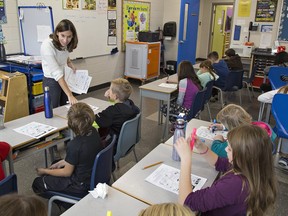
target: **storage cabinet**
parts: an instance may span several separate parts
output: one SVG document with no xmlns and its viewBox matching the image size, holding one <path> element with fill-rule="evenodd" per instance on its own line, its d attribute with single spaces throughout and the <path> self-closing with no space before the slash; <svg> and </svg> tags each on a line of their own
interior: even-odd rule
<svg viewBox="0 0 288 216">
<path fill-rule="evenodd" d="M 23 73 L 18 72 L 14 73 L 10 73 L 2 71 L 0 71 L 1 88 L 0 95 L 0 106 L 2 107 L 2 111 L 4 116 L 4 122 L 6 122 L 22 117 L 29 115 L 28 102 L 27 84 L 26 77 Z"/>
<path fill-rule="evenodd" d="M 13 61 L 6 61 L 0 63 L 5 66 L 0 69 L 9 72 L 15 72 L 17 71 L 25 74 L 27 78 L 27 82 L 28 93 L 29 113 L 32 114 L 36 112 L 42 111 L 44 110 L 43 101 L 44 100 L 40 101 L 38 96 L 43 96 L 43 86 L 42 88 L 43 72 L 41 66 L 41 64 L 32 64 L 28 63 L 28 64 L 12 62 Z"/>
<path fill-rule="evenodd" d="M 256 73 L 255 78 L 253 82 L 253 87 L 259 88 L 260 86 L 263 82 L 266 77 L 264 76 L 266 76 L 264 72 L 265 67 L 274 65 L 275 59 L 275 55 L 270 53 L 260 52 L 252 52 L 251 67 L 251 72 L 253 67 L 256 67 Z M 267 77 L 266 82 L 268 82 L 268 78 Z"/>
<path fill-rule="evenodd" d="M 145 42 L 126 42 L 125 71 L 124 73 L 125 77 L 139 79 L 143 82 L 146 80 L 154 78 L 159 76 L 160 70 L 160 64 L 161 42 L 153 42 L 149 43 Z"/>
</svg>

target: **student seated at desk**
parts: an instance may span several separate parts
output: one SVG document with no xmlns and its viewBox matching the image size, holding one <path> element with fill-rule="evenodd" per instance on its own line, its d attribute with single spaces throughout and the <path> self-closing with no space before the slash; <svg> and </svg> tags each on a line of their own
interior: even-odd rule
<svg viewBox="0 0 288 216">
<path fill-rule="evenodd" d="M 90 106 L 84 103 L 79 102 L 71 106 L 68 112 L 68 127 L 75 133 L 76 137 L 67 144 L 67 147 L 65 160 L 61 160 L 53 164 L 48 168 L 37 168 L 37 174 L 41 176 L 34 180 L 32 187 L 36 194 L 40 195 L 46 191 L 56 191 L 68 194 L 77 195 L 81 196 L 87 194 L 90 187 L 90 182 L 91 174 L 94 162 L 96 156 L 103 148 L 100 141 L 100 137 L 96 129 L 92 125 L 94 118 L 94 113 Z"/>
<path fill-rule="evenodd" d="M 18 215 L 25 216 L 47 216 L 47 207 L 43 201 L 41 199 L 34 195 L 35 196 L 27 196 L 15 194 L 9 194 L 0 197 L 0 215 L 11 216 L 20 216 Z"/>
<path fill-rule="evenodd" d="M 216 73 L 216 72 L 213 67 L 211 61 L 207 60 L 201 62 L 199 66 L 200 68 L 198 72 L 197 71 L 197 75 L 201 83 L 201 85 L 204 89 L 205 88 L 207 83 L 212 80 L 216 81 L 219 77 Z"/>
<path fill-rule="evenodd" d="M 182 61 L 179 65 L 177 70 L 178 80 L 178 93 L 177 100 L 171 102 L 169 113 L 169 118 L 170 122 L 174 123 L 179 113 L 183 113 L 187 115 L 188 114 L 191 107 L 194 102 L 195 97 L 198 92 L 198 91 L 202 89 L 201 83 L 196 74 L 192 64 L 188 61 Z M 161 112 L 166 116 L 167 112 L 167 104 L 164 104 L 161 108 Z"/>
<path fill-rule="evenodd" d="M 241 57 L 237 54 L 236 53 L 234 49 L 229 49 L 225 51 L 226 58 L 224 59 L 227 65 L 230 70 L 243 70 L 243 65 L 241 59 Z"/>
<path fill-rule="evenodd" d="M 0 142 L 0 181 L 4 179 L 5 178 L 5 174 L 3 169 L 2 167 L 2 163 L 7 157 L 9 153 L 10 149 L 11 148 L 9 144 L 5 142 Z"/>
<path fill-rule="evenodd" d="M 217 114 L 216 118 L 219 123 L 217 123 L 211 124 L 209 128 L 212 129 L 221 131 L 222 130 L 231 130 L 234 128 L 244 124 L 252 124 L 261 127 L 266 130 L 268 135 L 272 138 L 271 139 L 272 143 L 275 140 L 276 136 L 272 129 L 267 123 L 263 122 L 252 122 L 252 116 L 245 111 L 241 106 L 234 104 L 230 104 L 225 107 Z M 222 135 L 216 135 L 213 142 L 211 146 L 211 150 L 219 156 L 222 157 L 227 157 L 226 147 L 228 146 L 228 142 L 224 138 Z"/>
<path fill-rule="evenodd" d="M 105 97 L 115 104 L 108 107 L 100 113 L 96 114 L 95 119 L 96 125 L 95 123 L 92 125 L 99 129 L 100 136 L 106 140 L 106 143 L 109 143 L 109 139 L 113 137 L 114 133 L 118 139 L 121 129 L 121 128 L 125 121 L 133 118 L 140 112 L 139 108 L 135 105 L 133 101 L 129 99 L 132 92 L 132 87 L 128 80 L 121 78 L 111 81 L 110 87 L 105 93 Z M 115 144 L 114 148 L 116 151 L 117 147 Z M 116 143 L 117 145 L 117 140 Z"/>
<path fill-rule="evenodd" d="M 181 159 L 181 165 L 179 185 L 179 203 L 188 206 L 193 211 L 197 211 L 201 212 L 201 216 L 216 215 L 242 216 L 243 215 L 264 215 L 272 207 L 276 200 L 277 188 L 277 182 L 274 171 L 271 141 L 266 131 L 259 127 L 252 125 L 242 125 L 229 131 L 228 136 L 228 145 L 226 149 L 229 158 L 223 158 L 219 157 L 213 152 L 203 143 L 196 137 L 195 143 L 195 147 L 211 166 L 215 166 L 215 169 L 224 173 L 220 178 L 213 183 L 211 187 L 192 192 L 191 175 L 191 171 L 193 152 L 190 147 L 190 140 L 186 140 L 182 137 L 177 140 L 175 147 Z"/>
</svg>

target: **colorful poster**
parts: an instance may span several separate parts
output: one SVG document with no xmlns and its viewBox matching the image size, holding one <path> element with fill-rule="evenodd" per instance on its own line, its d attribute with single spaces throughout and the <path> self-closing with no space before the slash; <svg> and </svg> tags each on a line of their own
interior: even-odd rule
<svg viewBox="0 0 288 216">
<path fill-rule="evenodd" d="M 4 0 L 0 0 L 0 24 L 8 23 L 7 22 L 7 20 L 5 8 L 5 2 Z"/>
<path fill-rule="evenodd" d="M 77 9 L 75 10 L 80 9 L 79 2 L 81 0 L 63 0 L 62 4 L 63 8 L 63 9 L 72 10 Z"/>
<path fill-rule="evenodd" d="M 275 17 L 277 8 L 277 1 L 279 0 L 257 0 L 256 12 L 255 17 L 255 22 L 273 22 L 275 21 Z"/>
<path fill-rule="evenodd" d="M 251 5 L 251 0 L 239 0 L 238 9 L 238 16 L 241 17 L 250 17 Z"/>
<path fill-rule="evenodd" d="M 125 42 L 129 40 L 137 40 L 138 35 L 139 31 L 149 31 L 150 29 L 150 4 L 149 2 L 127 1 L 123 0 L 123 8 L 122 27 L 123 31 L 122 38 L 122 51 L 125 51 Z"/>
<path fill-rule="evenodd" d="M 96 0 L 82 0 L 82 9 L 85 10 L 96 10 Z"/>
</svg>

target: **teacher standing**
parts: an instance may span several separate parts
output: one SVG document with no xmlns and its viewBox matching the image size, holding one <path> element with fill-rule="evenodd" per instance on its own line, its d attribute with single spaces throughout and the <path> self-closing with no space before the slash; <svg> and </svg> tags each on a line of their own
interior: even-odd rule
<svg viewBox="0 0 288 216">
<path fill-rule="evenodd" d="M 43 88 L 48 85 L 52 102 L 53 108 L 66 104 L 67 100 L 71 105 L 77 103 L 77 99 L 73 95 L 66 82 L 64 78 L 64 73 L 66 65 L 71 68 L 75 73 L 76 69 L 69 57 L 69 53 L 73 51 L 77 47 L 78 41 L 77 33 L 75 27 L 71 21 L 66 19 L 62 19 L 56 27 L 54 33 L 50 34 L 49 38 L 43 41 L 41 46 L 42 68 L 44 73 L 43 84 Z"/>
</svg>

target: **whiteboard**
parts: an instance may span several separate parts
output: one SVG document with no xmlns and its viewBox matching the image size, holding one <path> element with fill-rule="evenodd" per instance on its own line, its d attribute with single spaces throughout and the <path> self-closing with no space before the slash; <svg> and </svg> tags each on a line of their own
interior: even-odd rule
<svg viewBox="0 0 288 216">
<path fill-rule="evenodd" d="M 79 9 L 69 10 L 63 9 L 62 5 L 63 1 L 57 0 L 41 0 L 41 4 L 52 8 L 53 17 L 55 28 L 62 19 L 68 19 L 72 21 L 76 28 L 79 40 L 77 48 L 70 54 L 70 59 L 83 58 L 110 54 L 110 52 L 115 46 L 110 46 L 107 44 L 108 34 L 108 21 L 107 17 L 108 1 L 106 0 L 96 0 L 96 10 L 85 10 Z M 18 0 L 18 6 L 35 6 L 39 4 L 39 0 L 38 1 L 32 0 Z"/>
</svg>

